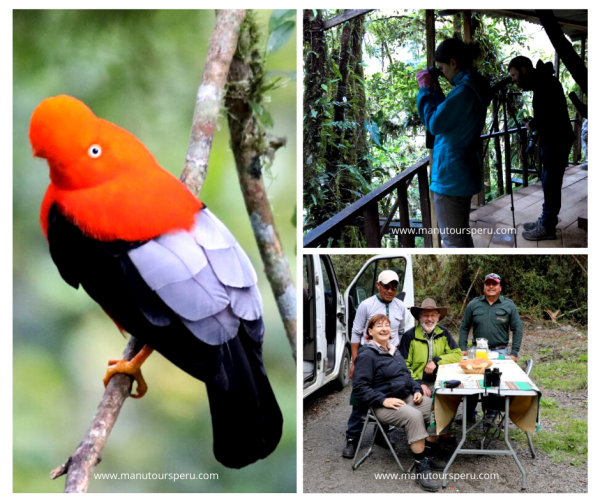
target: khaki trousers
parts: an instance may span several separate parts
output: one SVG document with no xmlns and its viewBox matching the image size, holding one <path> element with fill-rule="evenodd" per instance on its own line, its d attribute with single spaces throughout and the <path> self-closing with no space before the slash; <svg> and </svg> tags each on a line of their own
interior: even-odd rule
<svg viewBox="0 0 600 502">
<path fill-rule="evenodd" d="M 431 429 L 431 433 L 428 432 L 424 423 L 429 421 L 431 409 L 432 399 L 424 395 L 421 404 L 415 404 L 413 398 L 413 394 L 402 400 L 407 404 L 396 410 L 384 407 L 373 407 L 376 417 L 383 423 L 404 428 L 406 433 L 409 445 L 415 442 L 428 437 L 436 435 L 434 429 Z"/>
</svg>

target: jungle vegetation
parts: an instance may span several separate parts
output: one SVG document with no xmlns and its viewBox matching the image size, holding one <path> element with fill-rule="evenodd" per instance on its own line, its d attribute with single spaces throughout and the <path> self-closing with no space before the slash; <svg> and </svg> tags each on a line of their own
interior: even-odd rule
<svg viewBox="0 0 600 502">
<path fill-rule="evenodd" d="M 343 11 L 309 9 L 304 11 L 303 55 L 304 71 L 303 135 L 303 232 L 313 229 L 426 156 L 425 131 L 417 112 L 416 97 L 419 89 L 415 72 L 426 68 L 425 10 L 373 11 L 327 30 L 322 29 L 323 23 Z M 534 38 L 546 36 L 541 26 L 534 36 L 524 21 L 485 16 L 473 11 L 470 35 L 482 53 L 475 67 L 494 84 L 508 75 L 507 64 L 516 55 L 528 55 L 535 65 L 538 59 L 554 62 L 554 55 L 531 47 Z M 503 137 L 483 142 L 485 200 L 489 201 L 505 193 L 501 172 L 505 146 Z M 521 94 L 516 86 L 509 85 L 508 128 L 516 127 L 514 117 L 523 125 L 532 114 L 531 93 Z M 435 10 L 436 45 L 448 37 L 463 38 L 462 16 L 443 16 Z M 360 220 L 342 235 L 330 239 L 329 246 L 363 247 L 365 242 Z M 512 135 L 510 143 L 511 166 L 522 166 L 522 146 L 527 140 L 526 134 Z M 408 193 L 410 218 L 421 219 L 416 180 L 410 185 Z M 504 128 L 502 112 L 494 122 L 494 107 L 490 105 L 483 133 Z M 560 65 L 560 79 L 566 94 L 579 89 L 565 67 Z M 395 200 L 392 195 L 379 203 L 379 214 L 387 216 Z M 446 94 L 452 87 L 441 78 L 442 89 Z M 576 112 L 574 106 L 568 101 L 572 118 Z M 575 50 L 580 53 L 580 42 L 573 42 Z M 387 246 L 396 245 L 388 240 Z"/>
</svg>

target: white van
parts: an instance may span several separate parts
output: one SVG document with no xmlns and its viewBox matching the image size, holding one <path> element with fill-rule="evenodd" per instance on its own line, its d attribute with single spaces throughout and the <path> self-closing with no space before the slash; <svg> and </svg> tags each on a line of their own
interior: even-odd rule
<svg viewBox="0 0 600 502">
<path fill-rule="evenodd" d="M 367 260 L 342 297 L 330 255 L 303 255 L 303 397 L 306 397 L 326 384 L 332 382 L 339 390 L 348 385 L 351 356 L 350 341 L 352 326 L 358 306 L 361 302 L 377 293 L 376 284 L 379 273 L 387 269 L 396 271 L 400 279 L 398 298 L 403 301 L 406 307 L 405 332 L 414 326 L 414 320 L 408 309 L 414 305 L 414 293 L 411 255 L 401 254 L 377 256 Z"/>
</svg>

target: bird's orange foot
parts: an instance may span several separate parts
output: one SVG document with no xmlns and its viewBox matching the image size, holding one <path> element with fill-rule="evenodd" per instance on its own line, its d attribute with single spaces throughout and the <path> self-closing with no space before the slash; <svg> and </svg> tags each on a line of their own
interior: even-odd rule
<svg viewBox="0 0 600 502">
<path fill-rule="evenodd" d="M 111 378 L 116 374 L 120 373 L 132 376 L 137 384 L 137 394 L 131 393 L 130 397 L 139 399 L 145 395 L 148 389 L 148 387 L 142 375 L 140 364 L 136 364 L 136 362 L 123 359 L 113 359 L 108 362 L 109 366 L 103 381 L 106 388 Z"/>
</svg>

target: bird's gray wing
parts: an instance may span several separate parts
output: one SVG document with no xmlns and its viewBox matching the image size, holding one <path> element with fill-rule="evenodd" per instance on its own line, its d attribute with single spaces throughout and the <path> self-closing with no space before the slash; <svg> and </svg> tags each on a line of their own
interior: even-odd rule
<svg viewBox="0 0 600 502">
<path fill-rule="evenodd" d="M 248 257 L 229 231 L 206 207 L 197 214 L 195 227 L 190 231 L 183 231 L 162 235 L 128 252 L 129 257 L 144 281 L 181 320 L 186 327 L 199 339 L 211 345 L 219 345 L 237 336 L 240 321 L 258 321 L 262 315 L 262 300 L 257 284 L 257 275 Z M 256 338 L 262 339 L 263 330 L 254 330 Z"/>
</svg>

